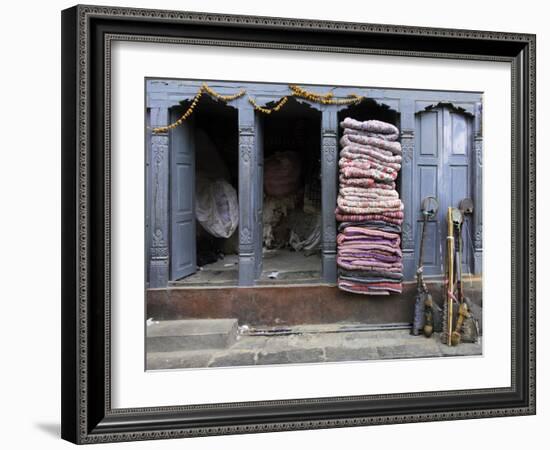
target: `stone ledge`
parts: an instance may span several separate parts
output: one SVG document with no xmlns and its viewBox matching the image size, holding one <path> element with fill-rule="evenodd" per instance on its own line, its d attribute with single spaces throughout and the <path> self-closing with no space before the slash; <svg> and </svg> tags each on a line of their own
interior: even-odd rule
<svg viewBox="0 0 550 450">
<path fill-rule="evenodd" d="M 289 364 L 297 364 L 354 361 L 369 361 L 395 359 L 476 356 L 482 355 L 482 346 L 481 341 L 475 344 L 465 343 L 455 347 L 450 347 L 442 343 L 438 334 L 428 338 L 421 336 L 412 336 L 405 330 L 348 332 L 340 333 L 322 333 L 284 336 L 241 336 L 231 347 L 223 349 L 183 350 L 168 352 L 150 352 L 147 356 L 147 370 L 155 370 L 218 367 L 226 367 Z"/>
</svg>

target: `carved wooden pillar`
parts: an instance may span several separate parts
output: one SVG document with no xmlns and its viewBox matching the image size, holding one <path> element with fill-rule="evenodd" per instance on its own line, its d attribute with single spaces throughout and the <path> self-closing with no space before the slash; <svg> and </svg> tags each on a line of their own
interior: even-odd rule
<svg viewBox="0 0 550 450">
<path fill-rule="evenodd" d="M 335 284 L 337 277 L 336 254 L 336 229 L 335 212 L 337 196 L 338 168 L 338 125 L 337 108 L 334 106 L 328 106 L 322 109 L 321 154 L 322 194 L 322 266 L 323 280 L 328 283 Z"/>
<path fill-rule="evenodd" d="M 255 253 L 254 238 L 257 234 L 255 230 L 256 226 L 254 206 L 254 192 L 255 182 L 257 175 L 255 169 L 256 165 L 255 124 L 254 109 L 246 103 L 241 103 L 238 110 L 239 144 L 239 263 L 239 286 L 252 286 L 256 277 L 255 264 Z"/>
<path fill-rule="evenodd" d="M 405 280 L 413 279 L 415 275 L 415 229 L 416 215 L 412 208 L 413 203 L 414 181 L 414 155 L 415 133 L 415 120 L 414 101 L 407 99 L 402 99 L 400 104 L 401 118 L 401 142 L 403 154 L 402 157 L 402 166 L 400 174 L 400 197 L 404 205 L 404 219 L 402 229 L 402 248 L 403 254 L 404 276 Z"/>
<path fill-rule="evenodd" d="M 167 132 L 151 134 L 150 156 L 150 195 L 151 201 L 150 212 L 150 229 L 149 270 L 149 286 L 152 288 L 167 287 L 169 279 L 169 210 L 168 206 L 169 194 L 169 136 Z M 167 125 L 169 116 L 167 108 L 151 108 L 150 113 L 150 127 L 159 127 Z"/>
<path fill-rule="evenodd" d="M 482 121 L 482 105 L 480 101 L 475 105 L 474 126 L 474 133 L 473 176 L 473 199 L 474 203 L 473 222 L 474 261 L 474 272 L 477 274 L 482 272 L 482 263 L 483 241 L 482 230 L 483 226 L 482 221 L 482 188 L 483 144 Z"/>
</svg>

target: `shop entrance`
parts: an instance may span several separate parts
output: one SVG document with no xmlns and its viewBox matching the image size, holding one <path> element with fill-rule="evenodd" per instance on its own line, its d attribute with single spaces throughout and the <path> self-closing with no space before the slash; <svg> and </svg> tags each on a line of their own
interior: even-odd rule
<svg viewBox="0 0 550 450">
<path fill-rule="evenodd" d="M 171 156 L 170 196 L 171 216 L 171 279 L 173 285 L 197 286 L 202 285 L 236 285 L 238 281 L 238 165 L 237 110 L 208 97 L 201 101 L 191 117 L 172 131 L 170 152 Z M 176 121 L 189 106 L 188 102 L 171 111 L 172 121 Z"/>
<path fill-rule="evenodd" d="M 261 117 L 260 124 L 262 130 L 264 162 L 263 169 L 263 203 L 262 270 L 257 284 L 308 284 L 321 282 L 321 112 L 307 105 L 291 98 L 282 110 L 274 114 Z"/>
</svg>

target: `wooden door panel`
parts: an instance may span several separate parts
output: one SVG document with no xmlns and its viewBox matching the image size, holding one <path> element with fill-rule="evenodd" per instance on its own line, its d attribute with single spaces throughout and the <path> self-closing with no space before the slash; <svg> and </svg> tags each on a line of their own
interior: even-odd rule
<svg viewBox="0 0 550 450">
<path fill-rule="evenodd" d="M 417 217 L 415 235 L 416 256 L 420 246 L 422 216 L 420 211 L 422 199 L 430 195 L 435 196 L 439 203 L 439 211 L 436 218 L 428 224 L 424 250 L 424 275 L 439 275 L 445 272 L 445 244 L 447 235 L 446 216 L 448 206 L 458 207 L 461 200 L 471 196 L 472 147 L 471 120 L 467 115 L 456 112 L 448 107 L 440 107 L 416 114 L 416 135 L 414 162 L 415 186 L 412 205 L 413 217 Z M 464 238 L 463 271 L 469 272 L 472 259 L 470 248 L 471 239 L 469 235 L 471 229 L 470 218 L 467 216 L 463 234 Z"/>
<path fill-rule="evenodd" d="M 412 213 L 416 219 L 415 236 L 415 249 L 416 261 L 418 264 L 423 217 L 421 211 L 421 205 L 422 199 L 428 196 L 434 196 L 440 201 L 442 186 L 442 164 L 440 156 L 442 151 L 442 119 L 440 110 L 433 110 L 417 115 L 416 120 L 416 154 L 414 158 L 415 164 L 415 191 L 413 196 Z M 424 274 L 428 276 L 441 273 L 441 263 L 440 240 L 441 230 L 439 216 L 427 223 L 424 247 Z"/>
<path fill-rule="evenodd" d="M 195 165 L 194 136 L 192 122 L 189 120 L 172 130 L 170 155 L 171 155 L 170 202 L 171 210 L 171 236 L 170 249 L 171 259 L 170 276 L 171 280 L 177 280 L 196 272 L 196 234 L 195 211 Z M 177 120 L 177 116 L 172 114 L 172 121 Z"/>
</svg>

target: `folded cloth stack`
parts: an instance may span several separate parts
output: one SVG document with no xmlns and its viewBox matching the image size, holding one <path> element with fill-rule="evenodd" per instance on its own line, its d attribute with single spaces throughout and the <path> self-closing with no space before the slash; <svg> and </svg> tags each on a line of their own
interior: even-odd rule
<svg viewBox="0 0 550 450">
<path fill-rule="evenodd" d="M 359 121 L 346 117 L 341 124 L 343 131 L 339 164 L 339 192 L 337 200 L 336 219 L 340 222 L 337 240 L 337 263 L 339 268 L 338 287 L 343 290 L 355 293 L 370 295 L 385 295 L 402 292 L 403 267 L 400 236 L 403 219 L 403 205 L 395 188 L 395 181 L 401 167 L 402 155 L 401 145 L 397 141 L 400 132 L 394 125 L 377 120 Z"/>
</svg>

